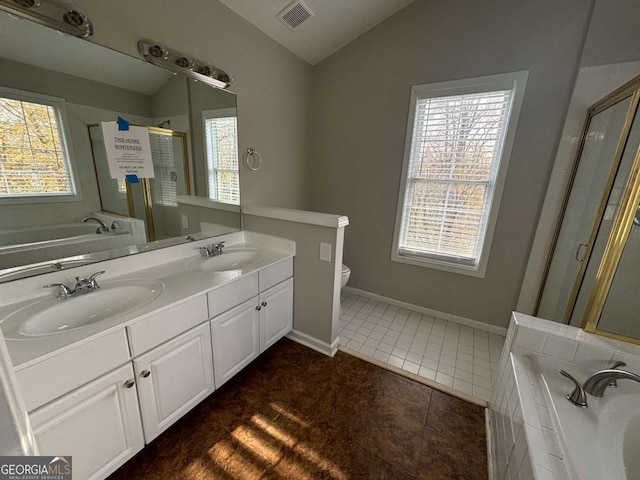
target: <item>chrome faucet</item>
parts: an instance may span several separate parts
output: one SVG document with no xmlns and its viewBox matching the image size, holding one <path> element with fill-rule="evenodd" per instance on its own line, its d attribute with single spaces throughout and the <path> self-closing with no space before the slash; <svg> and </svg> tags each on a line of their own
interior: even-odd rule
<svg viewBox="0 0 640 480">
<path fill-rule="evenodd" d="M 202 256 L 207 258 L 223 254 L 224 243 L 226 242 L 222 241 L 211 245 L 210 247 L 204 246 L 198 248 L 201 252 Z"/>
<path fill-rule="evenodd" d="M 47 288 L 58 287 L 59 289 L 57 299 L 62 300 L 92 292 L 100 289 L 100 285 L 96 282 L 96 277 L 107 272 L 103 271 L 100 271 L 93 274 L 88 278 L 75 277 L 75 284 L 72 288 L 62 283 L 56 283 L 44 285 L 43 288 Z"/>
<path fill-rule="evenodd" d="M 613 369 L 606 369 L 597 372 L 590 376 L 584 383 L 583 387 L 585 392 L 597 397 L 602 397 L 607 387 L 611 384 L 613 380 L 628 379 L 640 383 L 640 375 L 623 370 Z"/>
<path fill-rule="evenodd" d="M 93 220 L 99 223 L 100 227 L 97 228 L 96 232 L 97 234 L 104 233 L 109 233 L 109 228 L 106 223 L 95 217 L 89 216 L 82 219 L 82 223 L 85 223 L 89 221 L 89 220 Z"/>
<path fill-rule="evenodd" d="M 574 383 L 574 390 L 566 397 L 568 401 L 575 405 L 583 408 L 587 408 L 587 393 L 601 398 L 607 387 L 617 388 L 617 379 L 629 379 L 640 383 L 640 376 L 633 373 L 622 370 L 618 370 L 619 367 L 625 367 L 626 363 L 617 360 L 611 367 L 597 372 L 590 376 L 583 385 L 571 375 L 562 369 L 558 372 L 570 380 Z"/>
</svg>

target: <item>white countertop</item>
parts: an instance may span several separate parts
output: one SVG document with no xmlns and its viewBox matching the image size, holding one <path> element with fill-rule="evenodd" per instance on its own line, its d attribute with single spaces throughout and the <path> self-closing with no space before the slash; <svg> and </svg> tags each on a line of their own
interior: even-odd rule
<svg viewBox="0 0 640 480">
<path fill-rule="evenodd" d="M 0 292 L 17 301 L 0 306 L 0 327 L 5 332 L 5 340 L 15 371 L 19 370 L 74 346 L 125 327 L 175 305 L 223 286 L 245 275 L 257 272 L 269 266 L 293 257 L 295 253 L 295 242 L 265 235 L 242 231 L 223 236 L 120 259 L 115 259 L 68 271 L 64 275 L 72 274 L 85 277 L 96 271 L 103 270 L 107 272 L 102 276 L 104 284 L 127 279 L 148 278 L 160 281 L 164 286 L 162 293 L 150 303 L 138 309 L 67 332 L 37 337 L 11 338 L 11 331 L 16 326 L 2 321 L 17 310 L 40 300 L 56 295 L 55 291 L 42 291 L 42 284 L 65 281 L 60 272 L 26 279 L 0 286 Z M 258 248 L 262 256 L 260 260 L 244 269 L 227 272 L 205 272 L 186 269 L 186 263 L 199 255 L 196 248 L 225 239 L 226 248 L 243 247 Z M 64 301 L 74 301 L 73 297 Z"/>
</svg>

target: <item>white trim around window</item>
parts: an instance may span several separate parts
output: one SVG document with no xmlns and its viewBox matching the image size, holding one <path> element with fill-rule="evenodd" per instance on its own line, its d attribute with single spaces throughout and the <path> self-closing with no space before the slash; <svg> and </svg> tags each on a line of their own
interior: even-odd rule
<svg viewBox="0 0 640 480">
<path fill-rule="evenodd" d="M 68 120 L 65 100 L 61 98 L 0 86 L 0 97 L 31 103 L 36 103 L 53 107 L 56 112 L 59 135 L 70 183 L 71 193 L 57 194 L 49 194 L 17 196 L 11 196 L 0 198 L 0 205 L 7 205 L 78 202 L 83 200 L 80 184 L 78 170 L 71 139 L 69 118 Z"/>
<path fill-rule="evenodd" d="M 522 71 L 412 87 L 404 153 L 401 182 L 397 206 L 391 260 L 404 263 L 484 278 L 486 270 L 507 170 L 524 95 L 528 72 Z M 469 104 L 500 119 L 488 128 L 482 123 L 472 126 L 474 150 L 469 154 L 469 135 L 461 139 L 463 122 L 468 135 Z M 450 198 L 460 198 L 465 196 L 468 200 L 449 205 Z M 461 188 L 468 188 L 473 194 L 450 193 Z"/>
</svg>

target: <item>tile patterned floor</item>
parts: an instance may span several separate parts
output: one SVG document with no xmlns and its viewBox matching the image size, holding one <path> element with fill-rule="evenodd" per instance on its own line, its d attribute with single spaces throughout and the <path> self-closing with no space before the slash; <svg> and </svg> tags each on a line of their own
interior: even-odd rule
<svg viewBox="0 0 640 480">
<path fill-rule="evenodd" d="M 504 342 L 504 337 L 435 317 L 353 294 L 343 292 L 340 336 L 342 346 L 401 369 L 483 400 L 489 400 L 492 386 L 497 374 L 498 364 Z"/>
<path fill-rule="evenodd" d="M 112 475 L 109 480 L 208 480 L 212 479 L 233 480 L 271 479 L 286 480 L 324 479 L 339 480 L 380 479 L 487 480 L 486 436 L 483 409 L 341 352 L 332 359 L 284 338 L 209 397 Z"/>
</svg>

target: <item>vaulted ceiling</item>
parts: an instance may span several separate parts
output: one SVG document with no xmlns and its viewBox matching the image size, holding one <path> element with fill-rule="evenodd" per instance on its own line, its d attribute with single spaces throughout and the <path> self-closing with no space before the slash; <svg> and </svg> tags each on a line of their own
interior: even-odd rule
<svg viewBox="0 0 640 480">
<path fill-rule="evenodd" d="M 386 19 L 412 2 L 414 0 L 302 0 L 305 6 L 314 14 L 292 30 L 278 18 L 278 14 L 292 4 L 292 0 L 219 0 L 224 4 L 273 39 L 313 66 L 365 32 Z"/>
</svg>

